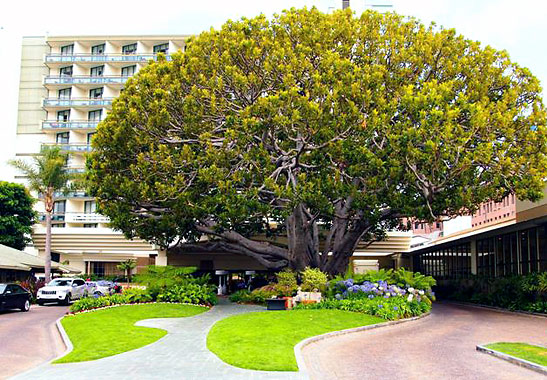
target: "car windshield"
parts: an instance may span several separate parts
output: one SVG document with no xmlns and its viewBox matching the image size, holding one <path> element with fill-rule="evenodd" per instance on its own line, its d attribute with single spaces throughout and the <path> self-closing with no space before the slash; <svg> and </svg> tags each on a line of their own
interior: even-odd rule
<svg viewBox="0 0 547 380">
<path fill-rule="evenodd" d="M 0 294 L 4 293 L 5 289 L 7 285 L 5 284 L 0 284 Z"/>
<path fill-rule="evenodd" d="M 97 285 L 102 286 L 108 286 L 112 285 L 112 283 L 108 281 L 102 280 L 98 281 L 97 280 Z"/>
<path fill-rule="evenodd" d="M 58 280 L 54 280 L 47 284 L 49 285 L 46 286 L 70 286 L 71 282 L 71 280 L 56 279 Z"/>
</svg>

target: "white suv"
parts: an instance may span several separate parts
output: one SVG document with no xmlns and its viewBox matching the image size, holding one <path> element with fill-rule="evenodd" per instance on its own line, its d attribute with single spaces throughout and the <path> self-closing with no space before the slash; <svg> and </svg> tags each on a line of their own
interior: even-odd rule
<svg viewBox="0 0 547 380">
<path fill-rule="evenodd" d="M 83 279 L 77 278 L 57 278 L 48 283 L 48 284 L 37 291 L 37 304 L 42 305 L 45 303 L 52 302 L 63 303 L 67 305 L 73 300 L 82 298 L 88 296 L 88 289 Z"/>
</svg>

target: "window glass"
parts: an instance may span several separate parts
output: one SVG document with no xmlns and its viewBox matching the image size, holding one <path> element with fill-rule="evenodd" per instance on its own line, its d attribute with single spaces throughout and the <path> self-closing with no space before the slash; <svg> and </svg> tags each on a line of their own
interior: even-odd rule
<svg viewBox="0 0 547 380">
<path fill-rule="evenodd" d="M 125 77 L 128 76 L 132 76 L 136 71 L 136 65 L 132 65 L 132 66 L 123 67 L 121 70 L 121 75 Z"/>
<path fill-rule="evenodd" d="M 538 245 L 540 264 L 540 271 L 547 271 L 547 229 L 545 225 L 544 225 L 538 228 Z"/>
<path fill-rule="evenodd" d="M 86 228 L 97 228 L 98 226 L 98 224 L 96 223 L 87 223 L 83 224 L 83 227 Z"/>
<path fill-rule="evenodd" d="M 159 44 L 154 46 L 153 49 L 154 54 L 161 53 L 167 54 L 169 49 L 169 43 L 162 43 L 164 44 Z"/>
<path fill-rule="evenodd" d="M 4 284 L 0 284 L 0 294 L 3 294 L 7 287 L 8 286 Z"/>
<path fill-rule="evenodd" d="M 102 110 L 95 110 L 93 111 L 89 111 L 88 114 L 88 121 L 100 121 L 102 117 Z"/>
<path fill-rule="evenodd" d="M 521 263 L 521 273 L 524 274 L 528 274 L 529 272 L 529 254 L 528 235 L 528 231 L 524 231 L 519 233 L 520 241 Z"/>
<path fill-rule="evenodd" d="M 539 268 L 538 267 L 538 255 L 537 232 L 537 228 L 533 228 L 528 231 L 529 249 L 530 271 L 535 272 L 537 272 Z"/>
<path fill-rule="evenodd" d="M 122 46 L 122 53 L 125 54 L 136 54 L 137 50 L 137 43 L 133 43 L 128 45 Z"/>
<path fill-rule="evenodd" d="M 87 136 L 87 145 L 90 145 L 94 134 L 96 133 L 94 132 L 90 132 L 92 133 L 88 133 Z"/>
<path fill-rule="evenodd" d="M 71 45 L 62 46 L 60 49 L 61 55 L 72 55 L 73 53 L 74 48 L 74 44 L 69 44 Z"/>
<path fill-rule="evenodd" d="M 61 67 L 59 70 L 60 77 L 61 76 L 72 76 L 73 72 L 73 67 L 71 66 L 67 66 L 65 67 Z"/>
<path fill-rule="evenodd" d="M 64 214 L 66 209 L 66 200 L 61 200 L 63 201 L 55 201 L 54 204 L 53 213 L 56 214 Z"/>
<path fill-rule="evenodd" d="M 92 200 L 90 201 L 85 201 L 84 206 L 84 212 L 87 213 L 94 213 L 96 210 L 96 201 Z"/>
<path fill-rule="evenodd" d="M 70 99 L 71 95 L 71 88 L 65 88 L 67 89 L 62 89 L 58 91 L 58 98 L 61 99 Z"/>
<path fill-rule="evenodd" d="M 103 76 L 104 70 L 104 65 L 102 65 L 100 66 L 92 67 L 90 70 L 90 76 Z"/>
<path fill-rule="evenodd" d="M 59 144 L 65 144 L 69 143 L 69 132 L 62 132 L 56 134 L 56 143 Z"/>
<path fill-rule="evenodd" d="M 70 116 L 70 110 L 64 110 L 62 111 L 58 111 L 57 114 L 57 121 L 63 121 L 65 122 L 69 120 Z"/>
<path fill-rule="evenodd" d="M 50 282 L 49 282 L 47 286 L 58 286 L 62 287 L 71 286 L 72 280 L 64 279 L 56 279 Z"/>
<path fill-rule="evenodd" d="M 92 45 L 91 51 L 92 55 L 100 55 L 104 54 L 105 50 L 105 43 L 93 46 Z"/>
<path fill-rule="evenodd" d="M 89 97 L 93 99 L 98 99 L 102 98 L 104 89 L 103 87 L 99 88 L 91 89 L 89 93 Z"/>
</svg>

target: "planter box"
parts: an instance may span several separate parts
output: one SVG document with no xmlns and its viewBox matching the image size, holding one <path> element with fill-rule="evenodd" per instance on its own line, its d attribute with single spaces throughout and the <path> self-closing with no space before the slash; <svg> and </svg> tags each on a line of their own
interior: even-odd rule
<svg viewBox="0 0 547 380">
<path fill-rule="evenodd" d="M 266 300 L 267 304 L 267 310 L 286 310 L 286 300 L 282 299 L 268 299 Z"/>
</svg>

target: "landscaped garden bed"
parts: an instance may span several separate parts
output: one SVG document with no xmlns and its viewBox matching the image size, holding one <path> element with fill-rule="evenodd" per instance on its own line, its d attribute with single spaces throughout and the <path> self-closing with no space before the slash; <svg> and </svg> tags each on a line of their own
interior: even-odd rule
<svg viewBox="0 0 547 380">
<path fill-rule="evenodd" d="M 62 363 L 88 361 L 110 356 L 135 349 L 152 343 L 164 336 L 167 332 L 160 329 L 135 326 L 136 321 L 154 318 L 176 318 L 187 317 L 199 314 L 208 310 L 207 307 L 191 305 L 158 303 L 150 304 L 127 305 L 64 317 L 61 322 L 74 347 L 72 351 L 65 356 L 55 361 L 55 363 Z"/>
<path fill-rule="evenodd" d="M 446 281 L 439 288 L 440 297 L 444 299 L 457 301 L 475 303 L 481 305 L 497 307 L 514 311 L 523 311 L 527 312 L 547 314 L 547 272 L 542 272 L 525 275 L 490 278 L 479 276 L 474 276 L 465 279 Z"/>
</svg>

